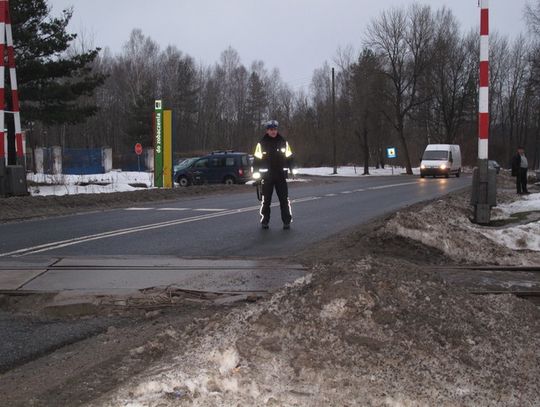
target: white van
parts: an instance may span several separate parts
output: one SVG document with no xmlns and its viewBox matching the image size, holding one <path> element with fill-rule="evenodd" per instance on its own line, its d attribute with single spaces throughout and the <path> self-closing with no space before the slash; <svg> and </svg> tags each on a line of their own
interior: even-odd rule
<svg viewBox="0 0 540 407">
<path fill-rule="evenodd" d="M 441 175 L 448 177 L 452 174 L 459 178 L 461 171 L 461 153 L 459 145 L 443 144 L 428 144 L 422 157 L 420 168 L 420 174 L 422 178 L 428 175 L 436 176 Z"/>
</svg>

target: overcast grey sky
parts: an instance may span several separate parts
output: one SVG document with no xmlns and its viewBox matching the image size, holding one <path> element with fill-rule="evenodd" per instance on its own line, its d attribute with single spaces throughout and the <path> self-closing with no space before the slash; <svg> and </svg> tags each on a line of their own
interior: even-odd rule
<svg viewBox="0 0 540 407">
<path fill-rule="evenodd" d="M 361 48 L 366 26 L 385 9 L 395 6 L 403 6 L 413 2 L 405 0 L 178 0 L 48 0 L 55 14 L 69 6 L 74 6 L 74 15 L 69 29 L 74 32 L 85 32 L 91 35 L 95 46 L 108 47 L 115 54 L 120 53 L 133 28 L 139 28 L 163 48 L 172 43 L 199 62 L 209 65 L 217 62 L 222 51 L 231 46 L 238 51 L 244 65 L 249 66 L 253 60 L 263 60 L 267 68 L 278 67 L 284 80 L 295 88 L 308 84 L 314 69 L 318 68 L 326 61 L 332 62 L 338 48 L 350 45 L 357 51 Z M 528 0 L 490 0 L 490 28 L 514 38 L 521 32 L 526 32 L 523 16 L 523 9 Z M 479 26 L 478 0 L 426 0 L 418 2 L 430 5 L 435 9 L 445 6 L 453 11 L 463 28 L 468 30 Z"/>
</svg>

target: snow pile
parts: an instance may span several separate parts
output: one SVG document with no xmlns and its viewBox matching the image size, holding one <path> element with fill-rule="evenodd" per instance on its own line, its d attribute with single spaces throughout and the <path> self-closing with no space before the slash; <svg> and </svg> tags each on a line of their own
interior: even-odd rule
<svg viewBox="0 0 540 407">
<path fill-rule="evenodd" d="M 409 264 L 397 261 L 382 262 L 374 257 L 341 268 L 320 267 L 311 283 L 282 290 L 268 301 L 233 311 L 224 320 L 200 320 L 197 335 L 183 334 L 180 338 L 181 350 L 173 360 L 160 364 L 111 396 L 94 404 L 102 406 L 227 406 L 231 405 L 284 406 L 304 405 L 317 406 L 341 405 L 408 406 L 436 405 L 441 406 L 512 406 L 535 405 L 540 399 L 537 377 L 540 373 L 540 357 L 537 351 L 540 341 L 539 312 L 533 305 L 509 296 L 476 297 L 447 286 L 428 273 L 417 271 Z"/>
<path fill-rule="evenodd" d="M 517 213 L 522 213 L 532 211 L 540 211 L 540 193 L 535 193 L 528 195 L 524 195 L 514 198 L 515 200 L 508 202 L 503 203 L 492 209 L 492 220 L 508 218 Z"/>
<path fill-rule="evenodd" d="M 426 245 L 440 250 L 456 262 L 464 262 L 486 264 L 500 264 L 515 265 L 538 264 L 540 260 L 540 255 L 533 253 L 517 253 L 515 249 L 526 249 L 540 251 L 540 221 L 517 225 L 513 224 L 496 228 L 488 226 L 480 226 L 471 222 L 470 193 L 463 193 L 437 201 L 423 207 L 417 211 L 401 211 L 391 218 L 386 227 L 386 232 L 392 233 L 421 242 Z M 502 192 L 500 195 L 503 201 L 498 207 L 493 209 L 493 220 L 508 219 L 512 214 L 540 210 L 540 194 L 534 194 L 524 197 L 510 196 Z"/>
<path fill-rule="evenodd" d="M 540 222 L 534 222 L 534 223 L 490 231 L 482 231 L 483 234 L 495 242 L 499 242 L 505 246 L 514 250 L 528 250 L 540 252 Z"/>
<path fill-rule="evenodd" d="M 493 230 L 481 230 L 482 234 L 495 242 L 499 242 L 504 245 L 514 250 L 528 250 L 540 252 L 540 220 L 522 224 L 509 226 Z M 540 193 L 526 195 L 521 197 L 516 201 L 500 205 L 495 209 L 493 219 L 497 220 L 513 218 L 517 214 L 527 214 L 535 212 L 540 213 Z"/>
<path fill-rule="evenodd" d="M 58 195 L 56 196 L 79 194 L 93 194 L 119 192 L 132 191 L 153 186 L 153 173 L 147 172 L 129 172 L 113 171 L 103 174 L 77 175 L 65 175 L 67 174 L 54 175 L 38 173 L 39 174 L 27 173 L 27 179 L 30 183 L 29 191 L 31 195 L 36 196 Z"/>
</svg>

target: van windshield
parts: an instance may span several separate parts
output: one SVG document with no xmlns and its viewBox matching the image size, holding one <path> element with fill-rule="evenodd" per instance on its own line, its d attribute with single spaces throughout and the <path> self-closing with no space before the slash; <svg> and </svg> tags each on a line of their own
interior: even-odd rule
<svg viewBox="0 0 540 407">
<path fill-rule="evenodd" d="M 425 151 L 423 156 L 422 159 L 425 160 L 436 160 L 447 161 L 449 152 L 447 151 L 432 150 L 429 150 Z"/>
</svg>

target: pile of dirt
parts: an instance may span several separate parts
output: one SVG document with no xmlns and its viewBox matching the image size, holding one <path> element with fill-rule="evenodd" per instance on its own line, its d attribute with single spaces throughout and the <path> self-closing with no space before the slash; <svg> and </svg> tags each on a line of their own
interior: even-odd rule
<svg viewBox="0 0 540 407">
<path fill-rule="evenodd" d="M 467 238 L 471 231 L 453 218 L 466 217 L 466 197 L 461 193 L 422 207 L 416 206 L 359 229 L 348 236 L 326 242 L 302 256 L 317 254 L 310 276 L 276 293 L 271 299 L 234 310 L 224 318 L 205 318 L 191 325 L 187 333 L 184 327 L 176 327 L 179 347 L 169 349 L 168 357 L 115 392 L 92 402 L 94 406 L 144 405 L 149 406 L 185 406 L 244 405 L 287 406 L 302 405 L 321 406 L 336 405 L 397 406 L 534 406 L 540 404 L 540 389 L 537 382 L 540 372 L 540 310 L 533 304 L 509 295 L 476 296 L 463 289 L 445 282 L 425 265 L 453 263 L 462 256 L 477 263 L 479 252 L 489 253 L 489 263 L 527 262 L 527 255 L 504 250 L 489 239 Z M 442 244 L 427 244 L 404 235 L 401 230 L 414 231 L 427 243 L 441 239 Z"/>
<path fill-rule="evenodd" d="M 360 404 L 368 406 L 449 405 L 488 405 L 513 406 L 536 405 L 540 399 L 536 378 L 540 371 L 540 360 L 536 350 L 540 344 L 539 312 L 534 306 L 511 297 L 474 297 L 453 289 L 423 273 L 394 262 L 382 264 L 374 259 L 368 259 L 345 270 L 317 270 L 321 277 L 303 285 L 284 290 L 267 303 L 234 312 L 222 321 L 209 320 L 196 338 L 189 336 L 180 337 L 184 350 L 169 363 L 160 366 L 107 401 L 101 400 L 92 405 L 126 405 L 135 401 L 143 405 L 162 406 L 185 405 L 271 405 L 276 406 L 309 405 L 319 406 Z"/>
</svg>

